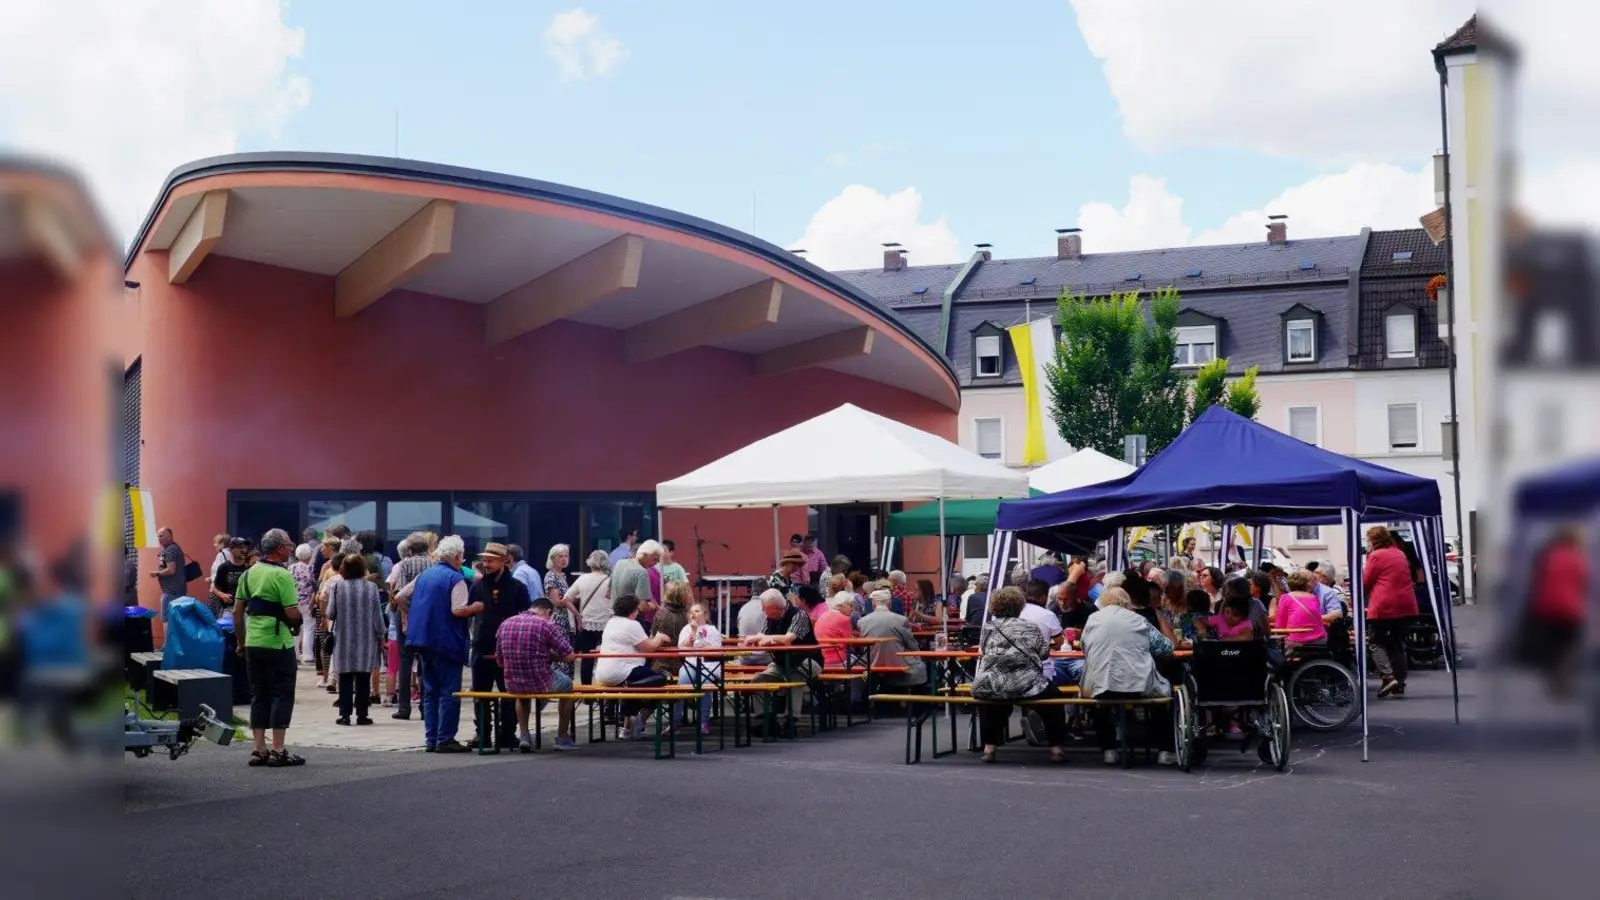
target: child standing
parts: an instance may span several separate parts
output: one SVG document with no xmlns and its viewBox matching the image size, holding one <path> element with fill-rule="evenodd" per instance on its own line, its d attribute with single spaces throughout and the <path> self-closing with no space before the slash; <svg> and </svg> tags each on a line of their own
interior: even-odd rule
<svg viewBox="0 0 1600 900">
<path fill-rule="evenodd" d="M 710 624 L 707 607 L 701 602 L 696 602 L 689 608 L 690 622 L 680 630 L 678 641 L 679 648 L 720 648 L 722 644 L 722 635 L 715 625 Z M 680 684 L 693 686 L 696 674 L 694 666 L 699 665 L 704 669 L 704 681 L 709 681 L 719 676 L 721 664 L 713 658 L 690 657 L 685 659 L 678 678 Z M 699 721 L 702 734 L 709 734 L 711 692 L 701 693 L 699 704 Z M 674 722 L 681 722 L 683 714 L 683 703 L 674 703 Z"/>
</svg>

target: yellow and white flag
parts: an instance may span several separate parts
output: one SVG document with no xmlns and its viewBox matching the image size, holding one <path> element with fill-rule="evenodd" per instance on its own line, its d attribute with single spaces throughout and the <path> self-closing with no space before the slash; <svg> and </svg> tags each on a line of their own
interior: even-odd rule
<svg viewBox="0 0 1600 900">
<path fill-rule="evenodd" d="M 1241 523 L 1235 523 L 1234 528 L 1234 546 L 1241 547 L 1247 549 L 1253 549 L 1252 528 Z"/>
<path fill-rule="evenodd" d="M 158 547 L 156 532 L 153 497 L 149 492 L 136 488 L 128 488 L 130 516 L 133 528 L 133 548 L 150 549 Z"/>
<path fill-rule="evenodd" d="M 1071 447 L 1061 436 L 1050 411 L 1050 396 L 1046 381 L 1045 366 L 1054 361 L 1055 343 L 1053 318 L 1046 316 L 1008 329 L 1023 382 L 1025 405 L 1025 432 L 1023 465 L 1038 465 L 1070 455 Z"/>
</svg>

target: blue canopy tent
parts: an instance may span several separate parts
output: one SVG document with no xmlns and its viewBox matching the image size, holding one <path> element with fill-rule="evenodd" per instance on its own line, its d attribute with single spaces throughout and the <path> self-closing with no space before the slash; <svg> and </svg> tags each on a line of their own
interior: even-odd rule
<svg viewBox="0 0 1600 900">
<path fill-rule="evenodd" d="M 1122 565 L 1126 527 L 1217 520 L 1255 525 L 1343 524 L 1346 533 L 1358 666 L 1363 673 L 1367 664 L 1360 528 L 1362 522 L 1409 522 L 1418 536 L 1418 549 L 1455 690 L 1455 642 L 1444 562 L 1442 508 L 1437 482 L 1334 454 L 1216 406 L 1207 411 L 1141 469 L 1121 479 L 1045 496 L 1001 503 L 997 517 L 996 554 L 1006 553 L 1017 538 L 1048 549 L 1068 550 L 1103 539 L 1111 542 L 1110 564 Z M 1366 691 L 1362 691 L 1363 755 L 1366 751 Z"/>
<path fill-rule="evenodd" d="M 1567 463 L 1523 479 L 1515 487 L 1513 502 L 1515 527 L 1511 532 L 1512 551 L 1507 560 L 1521 561 L 1536 571 L 1542 559 L 1541 549 L 1557 529 L 1566 524 L 1590 523 L 1587 544 L 1593 558 L 1600 550 L 1600 518 L 1600 457 L 1590 457 Z M 1525 573 L 1507 566 L 1498 568 L 1495 595 L 1502 600 L 1498 610 L 1502 625 L 1501 633 L 1514 638 L 1521 633 L 1521 624 L 1531 598 L 1530 587 L 1535 578 L 1532 572 Z M 1590 603 L 1600 600 L 1600 583 L 1590 581 Z"/>
</svg>

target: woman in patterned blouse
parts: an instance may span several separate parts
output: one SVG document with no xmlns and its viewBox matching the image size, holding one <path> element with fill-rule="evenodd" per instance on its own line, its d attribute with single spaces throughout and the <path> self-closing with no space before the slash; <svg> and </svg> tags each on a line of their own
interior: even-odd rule
<svg viewBox="0 0 1600 900">
<path fill-rule="evenodd" d="M 576 634 L 574 604 L 565 597 L 569 588 L 566 570 L 570 562 L 570 547 L 565 544 L 554 544 L 548 552 L 543 582 L 544 594 L 554 608 L 551 621 L 560 628 L 570 644 L 574 644 Z M 573 664 L 569 661 L 552 663 L 552 668 L 570 677 L 573 673 Z"/>
<path fill-rule="evenodd" d="M 1025 600 L 1016 588 L 1006 587 L 993 592 L 988 599 L 989 620 L 983 629 L 981 643 L 982 652 L 972 684 L 972 697 L 991 703 L 979 707 L 980 729 L 984 743 L 982 762 L 995 762 L 997 746 L 1005 742 L 1012 708 L 1008 701 L 1031 699 L 1046 695 L 1052 689 L 1042 670 L 1050 648 L 1042 630 L 1032 622 L 1020 617 Z M 1065 761 L 1065 729 L 1064 706 L 1041 706 L 1036 711 L 1043 722 L 1053 763 Z"/>
</svg>

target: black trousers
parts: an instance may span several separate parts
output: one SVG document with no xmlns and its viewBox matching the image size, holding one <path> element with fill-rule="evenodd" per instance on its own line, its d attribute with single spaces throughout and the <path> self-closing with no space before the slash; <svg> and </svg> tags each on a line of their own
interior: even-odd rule
<svg viewBox="0 0 1600 900">
<path fill-rule="evenodd" d="M 371 699 L 370 692 L 370 672 L 340 672 L 338 676 L 338 710 L 341 717 L 349 718 L 353 705 L 358 717 L 368 718 Z"/>
<path fill-rule="evenodd" d="M 980 737 L 983 744 L 1000 746 L 1006 743 L 1009 721 L 1013 708 L 1011 704 L 979 706 Z M 1053 747 L 1064 744 L 1066 732 L 1065 710 L 1064 706 L 1041 706 L 1024 711 L 1037 713 L 1044 724 L 1048 744 Z"/>
<path fill-rule="evenodd" d="M 507 690 L 504 672 L 495 660 L 487 659 L 474 652 L 471 664 L 471 691 Z M 515 743 L 516 735 L 515 701 L 502 700 L 497 703 L 495 745 L 510 745 Z"/>
<path fill-rule="evenodd" d="M 294 649 L 275 649 L 246 647 L 246 666 L 251 688 L 250 725 L 252 729 L 284 729 L 289 728 L 294 704 L 297 663 Z"/>
<path fill-rule="evenodd" d="M 582 653 L 593 652 L 599 649 L 603 632 L 596 630 L 586 630 L 581 628 L 574 633 L 574 647 L 576 653 Z M 593 684 L 593 673 L 597 660 L 591 658 L 581 659 L 581 684 Z"/>
</svg>

